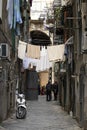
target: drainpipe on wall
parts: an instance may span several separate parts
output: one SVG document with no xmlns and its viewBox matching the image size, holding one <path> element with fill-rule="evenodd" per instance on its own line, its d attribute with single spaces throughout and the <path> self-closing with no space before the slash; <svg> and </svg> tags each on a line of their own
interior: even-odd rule
<svg viewBox="0 0 87 130">
<path fill-rule="evenodd" d="M 24 18 L 24 41 L 27 42 L 28 42 L 29 37 L 28 39 L 29 24 L 29 18 L 28 14 L 29 16 L 28 11 L 29 13 L 28 9 L 29 11 L 28 7 L 29 9 L 28 5 L 28 1 L 25 0 L 24 3 L 24 10 L 23 14 Z"/>
<path fill-rule="evenodd" d="M 24 9 L 24 14 L 23 12 L 24 16 L 24 41 L 27 42 L 27 33 L 26 22 L 27 24 L 26 17 L 26 9 Z"/>
</svg>

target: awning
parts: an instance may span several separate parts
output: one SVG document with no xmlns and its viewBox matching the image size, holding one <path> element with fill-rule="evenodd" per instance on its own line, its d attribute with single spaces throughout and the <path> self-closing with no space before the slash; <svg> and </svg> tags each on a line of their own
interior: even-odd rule
<svg viewBox="0 0 87 130">
<path fill-rule="evenodd" d="M 64 61 L 64 56 L 65 44 L 60 44 L 62 45 L 58 45 L 48 46 L 47 48 L 49 61 Z"/>
</svg>

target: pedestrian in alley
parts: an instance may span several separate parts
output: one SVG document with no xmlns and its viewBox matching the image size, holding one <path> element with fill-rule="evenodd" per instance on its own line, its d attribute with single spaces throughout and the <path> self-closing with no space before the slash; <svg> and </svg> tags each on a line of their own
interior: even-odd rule
<svg viewBox="0 0 87 130">
<path fill-rule="evenodd" d="M 52 86 L 49 80 L 46 86 L 46 99 L 47 101 L 51 101 L 52 97 Z"/>
<path fill-rule="evenodd" d="M 38 83 L 38 95 L 40 95 L 40 83 Z"/>
<path fill-rule="evenodd" d="M 58 96 L 58 84 L 56 80 L 52 86 L 52 88 L 54 96 L 54 100 L 56 101 Z"/>
<path fill-rule="evenodd" d="M 41 95 L 45 95 L 45 88 L 46 87 L 42 86 L 41 91 Z"/>
</svg>

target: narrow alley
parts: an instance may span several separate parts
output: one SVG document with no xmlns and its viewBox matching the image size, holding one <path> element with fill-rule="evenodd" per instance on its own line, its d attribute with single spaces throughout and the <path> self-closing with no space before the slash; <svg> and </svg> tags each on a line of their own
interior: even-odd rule
<svg viewBox="0 0 87 130">
<path fill-rule="evenodd" d="M 53 101 L 53 100 L 49 102 L 46 101 L 46 97 L 44 96 L 39 96 L 39 99 L 35 101 L 27 101 L 27 114 L 26 119 L 21 119 L 23 120 L 17 119 L 16 120 L 15 114 L 10 118 L 7 120 L 3 122 L 1 126 L 5 128 L 7 130 L 81 130 L 81 128 L 79 128 L 78 123 L 69 115 L 63 110 L 62 109 L 60 105 L 59 106 L 58 101 Z"/>
<path fill-rule="evenodd" d="M 62 130 L 87 130 L 87 0 L 0 0 L 0 130 Z M 51 101 L 47 102 L 45 94 L 49 95 L 49 101 L 51 98 L 51 89 L 54 96 L 54 100 L 56 100 L 58 95 L 58 101 Z M 22 117 L 26 116 L 26 119 L 17 119 L 18 113 Z M 25 98 L 27 101 L 27 116 L 26 113 L 26 103 Z M 15 115 L 15 107 L 18 108 Z M 23 94 L 20 97 L 19 94 Z M 38 97 L 39 93 L 41 95 Z M 49 88 L 49 91 L 46 89 Z"/>
</svg>

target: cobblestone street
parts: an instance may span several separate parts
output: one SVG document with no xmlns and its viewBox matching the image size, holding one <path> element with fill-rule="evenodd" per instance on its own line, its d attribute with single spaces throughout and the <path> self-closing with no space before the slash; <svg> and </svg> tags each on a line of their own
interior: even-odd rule
<svg viewBox="0 0 87 130">
<path fill-rule="evenodd" d="M 15 114 L 10 118 L 2 123 L 1 126 L 5 128 L 7 130 L 81 130 L 83 129 L 79 128 L 78 123 L 74 120 L 76 119 L 72 119 L 72 117 L 66 113 L 66 112 L 62 110 L 61 106 L 58 105 L 58 101 L 52 101 L 48 102 L 46 101 L 46 97 L 44 96 L 39 96 L 39 97 L 38 101 L 28 101 L 27 104 L 27 115 L 26 119 L 21 119 L 23 120 L 17 119 L 16 120 Z"/>
</svg>

